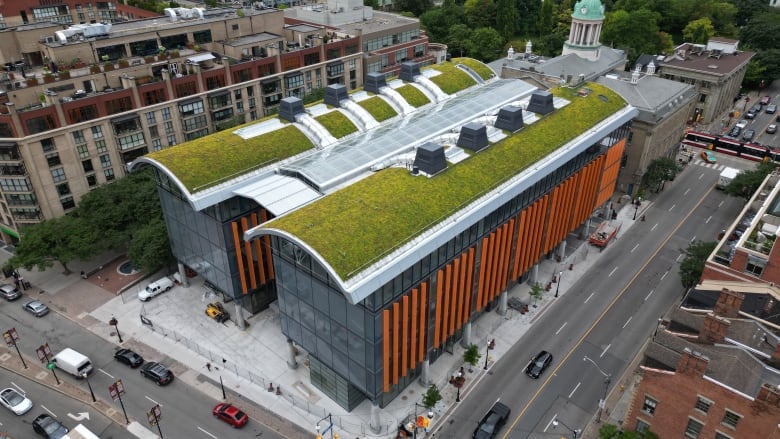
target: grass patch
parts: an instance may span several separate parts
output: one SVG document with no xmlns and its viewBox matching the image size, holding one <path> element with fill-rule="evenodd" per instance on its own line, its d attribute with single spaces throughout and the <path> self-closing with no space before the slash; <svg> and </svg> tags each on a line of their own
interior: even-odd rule
<svg viewBox="0 0 780 439">
<path fill-rule="evenodd" d="M 349 279 L 369 265 L 428 229 L 467 204 L 530 166 L 626 105 L 624 100 L 617 94 L 602 85 L 592 83 L 587 85 L 592 92 L 586 97 L 579 97 L 567 90 L 557 90 L 554 94 L 572 99 L 570 104 L 528 127 L 432 178 L 412 177 L 406 169 L 391 168 L 374 174 L 289 214 L 266 223 L 263 227 L 279 229 L 289 232 L 310 245 L 326 259 L 343 279 Z M 600 99 L 599 95 L 605 96 L 607 101 Z"/>
<path fill-rule="evenodd" d="M 315 117 L 315 119 L 329 131 L 331 135 L 338 139 L 358 131 L 358 130 L 354 123 L 340 111 L 332 111 L 325 114 Z"/>
<path fill-rule="evenodd" d="M 476 72 L 482 79 L 487 80 L 495 76 L 495 72 L 491 69 L 485 64 L 481 62 L 471 58 L 467 58 L 456 58 L 451 61 L 455 64 L 463 64 L 467 66 Z"/>
<path fill-rule="evenodd" d="M 445 93 L 452 94 L 472 86 L 476 85 L 476 81 L 466 72 L 458 68 L 451 62 L 444 63 L 431 66 L 432 69 L 442 72 L 442 74 L 428 78 L 441 89 Z"/>
<path fill-rule="evenodd" d="M 395 89 L 407 102 L 410 105 L 415 108 L 418 108 L 431 102 L 426 95 L 414 86 L 410 84 L 406 84 Z"/>
<path fill-rule="evenodd" d="M 147 157 L 158 161 L 176 175 L 191 193 L 199 191 L 215 185 L 228 179 L 300 153 L 314 147 L 312 143 L 299 129 L 291 124 L 280 129 L 246 140 L 232 133 L 233 130 L 221 132 L 148 154 Z"/>
<path fill-rule="evenodd" d="M 383 99 L 377 96 L 372 97 L 356 103 L 364 108 L 376 121 L 381 122 L 396 116 L 398 113 Z"/>
</svg>

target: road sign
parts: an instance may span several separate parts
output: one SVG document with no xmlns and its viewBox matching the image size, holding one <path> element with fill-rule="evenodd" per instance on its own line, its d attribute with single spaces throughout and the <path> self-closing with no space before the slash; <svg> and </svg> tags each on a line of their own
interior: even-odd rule
<svg viewBox="0 0 780 439">
<path fill-rule="evenodd" d="M 56 366 L 57 365 L 53 362 L 48 362 L 46 366 L 49 370 L 54 370 Z"/>
<path fill-rule="evenodd" d="M 149 424 L 153 426 L 157 425 L 159 420 L 161 417 L 161 409 L 159 405 L 160 404 L 157 404 L 151 408 L 147 413 L 148 419 Z"/>
<path fill-rule="evenodd" d="M 18 332 L 14 329 L 16 328 L 12 328 L 7 331 L 3 333 L 3 337 L 5 340 L 8 346 L 12 346 L 16 343 L 15 342 L 19 340 Z"/>
<path fill-rule="evenodd" d="M 113 400 L 117 400 L 120 396 L 124 394 L 124 388 L 121 380 L 117 380 L 117 381 L 109 386 L 109 391 L 110 395 Z"/>
<path fill-rule="evenodd" d="M 117 380 L 115 384 L 116 384 L 116 388 L 118 392 L 120 395 L 124 395 L 125 392 L 121 378 L 120 380 Z"/>
</svg>

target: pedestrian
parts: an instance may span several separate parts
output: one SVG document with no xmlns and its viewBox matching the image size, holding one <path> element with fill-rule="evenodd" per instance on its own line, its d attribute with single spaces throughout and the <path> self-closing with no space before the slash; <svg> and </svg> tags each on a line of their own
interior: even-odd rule
<svg viewBox="0 0 780 439">
<path fill-rule="evenodd" d="M 206 369 L 207 367 L 208 371 L 211 371 L 212 369 L 212 367 L 209 361 L 208 363 L 207 361 L 206 365 Z"/>
</svg>

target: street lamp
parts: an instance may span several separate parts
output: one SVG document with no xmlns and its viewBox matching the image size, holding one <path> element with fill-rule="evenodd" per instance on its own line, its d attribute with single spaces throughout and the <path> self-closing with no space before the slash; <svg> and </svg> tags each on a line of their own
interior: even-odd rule
<svg viewBox="0 0 780 439">
<path fill-rule="evenodd" d="M 495 339 L 491 339 L 487 344 L 486 349 L 486 356 L 485 361 L 484 370 L 488 370 L 488 363 L 489 351 L 495 348 Z"/>
<path fill-rule="evenodd" d="M 609 386 L 611 382 L 611 374 L 605 372 L 591 359 L 587 356 L 583 357 L 583 361 L 588 361 L 592 363 L 604 377 L 605 388 L 604 391 L 604 396 L 602 400 L 600 400 L 599 405 L 598 415 L 596 421 L 597 423 L 601 422 L 601 416 L 605 405 Z"/>
<path fill-rule="evenodd" d="M 633 220 L 636 220 L 638 212 L 638 208 L 640 207 L 641 203 L 638 199 L 634 204 L 635 206 L 635 211 L 633 216 Z"/>
<path fill-rule="evenodd" d="M 555 418 L 552 422 L 553 427 L 557 427 L 559 424 L 563 426 L 573 433 L 573 438 L 576 439 L 581 432 L 581 430 L 577 429 L 573 429 L 561 421 L 556 420 Z"/>
<path fill-rule="evenodd" d="M 557 298 L 559 297 L 559 291 L 560 285 L 562 281 L 562 271 L 559 271 L 558 279 L 558 283 L 556 287 L 556 291 L 554 297 Z"/>
<path fill-rule="evenodd" d="M 114 327 L 117 334 L 119 343 L 123 343 L 123 340 L 120 333 L 118 329 L 118 321 L 115 317 L 111 316 L 113 317 L 109 320 L 109 325 Z"/>
<path fill-rule="evenodd" d="M 333 431 L 332 415 L 329 413 L 328 415 L 318 421 L 315 427 L 317 432 L 316 439 L 322 439 L 322 435 L 320 433 L 320 423 L 327 419 L 329 423 L 328 427 L 321 433 L 327 433 L 330 429 L 331 435 L 331 439 L 339 439 L 339 436 L 337 432 L 335 434 Z"/>
<path fill-rule="evenodd" d="M 416 438 L 416 434 L 418 426 L 418 422 L 417 407 L 420 407 L 424 409 L 428 409 L 425 405 L 415 402 L 414 415 L 414 420 L 413 437 Z M 425 419 L 424 425 L 423 425 L 426 429 L 427 432 L 428 422 L 427 424 L 428 419 L 423 418 Z"/>
<path fill-rule="evenodd" d="M 458 371 L 457 377 L 452 378 L 451 382 L 457 389 L 456 403 L 461 401 L 460 396 L 460 390 L 463 385 L 464 385 L 465 381 L 465 376 L 464 378 L 463 373 L 462 369 Z"/>
<path fill-rule="evenodd" d="M 93 402 L 96 402 L 96 398 L 95 396 L 88 377 L 88 373 L 84 372 L 83 374 L 82 372 L 82 377 L 85 379 L 89 389 L 91 397 Z"/>
</svg>

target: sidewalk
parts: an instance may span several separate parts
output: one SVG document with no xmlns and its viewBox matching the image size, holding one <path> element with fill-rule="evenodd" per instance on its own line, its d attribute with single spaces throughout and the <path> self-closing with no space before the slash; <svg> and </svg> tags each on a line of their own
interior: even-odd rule
<svg viewBox="0 0 780 439">
<path fill-rule="evenodd" d="M 279 315 L 274 306 L 248 319 L 249 327 L 244 331 L 237 330 L 232 322 L 220 325 L 202 315 L 206 301 L 213 299 L 199 277 L 187 288 L 177 287 L 149 302 L 141 303 L 135 296 L 141 275 L 101 274 L 82 279 L 80 272 L 106 273 L 95 269 L 103 264 L 98 261 L 71 263 L 72 274 L 66 275 L 56 268 L 42 272 L 20 270 L 25 279 L 32 283 L 34 294 L 54 310 L 112 343 L 117 343 L 116 331 L 107 322 L 112 317 L 117 318 L 123 339 L 122 346 L 132 348 L 148 358 L 166 357 L 177 378 L 215 400 L 222 400 L 222 381 L 229 401 L 236 402 L 254 419 L 286 437 L 297 438 L 313 436 L 317 422 L 331 414 L 335 430 L 344 438 L 392 438 L 403 421 L 412 419 L 426 388 L 418 383 L 410 385 L 386 407 L 380 410 L 380 426 L 378 434 L 370 428 L 372 406 L 367 400 L 348 413 L 316 389 L 310 382 L 307 361 L 303 352 L 297 354 L 298 368 L 292 369 L 286 365 L 288 344 L 279 327 Z M 597 228 L 598 221 L 592 221 L 587 233 L 568 235 L 563 260 L 550 259 L 539 262 L 537 281 L 545 286 L 559 272 L 563 272 L 561 284 L 552 283 L 551 289 L 525 315 L 510 307 L 504 316 L 494 311 L 481 316 L 471 327 L 471 342 L 483 346 L 492 338 L 497 341 L 487 360 L 489 366 L 502 357 L 525 333 L 532 324 L 540 320 L 554 300 L 553 290 L 561 296 L 566 294 L 570 286 L 597 264 L 601 254 L 611 250 L 609 245 L 601 251 L 587 243 L 588 234 Z M 444 353 L 430 368 L 430 378 L 444 397 L 435 408 L 430 431 L 434 432 L 446 421 L 455 401 L 457 390 L 446 382 L 463 364 L 463 346 L 456 342 L 451 352 Z M 652 201 L 644 201 L 637 210 L 626 195 L 619 200 L 615 194 L 613 205 L 618 217 L 611 221 L 620 227 L 616 239 L 620 239 L 652 206 Z M 472 372 L 466 367 L 466 384 L 461 390 L 461 398 L 466 397 L 486 373 L 483 356 Z M 508 295 L 525 303 L 532 303 L 529 283 L 512 286 Z M 616 384 L 612 389 L 607 408 L 614 423 L 623 416 L 612 396 L 622 387 Z M 83 390 L 75 385 L 56 389 L 83 401 Z M 0 366 L 24 374 L 20 366 L 0 358 Z M 111 271 L 123 261 L 109 254 L 112 264 L 102 268 Z M 0 263 L 11 256 L 0 251 Z M 425 432 L 418 432 L 418 438 L 426 437 Z M 126 293 L 116 293 L 130 286 Z M 631 394 L 626 386 L 623 395 Z M 214 366 L 207 371 L 206 362 Z M 146 324 L 138 315 L 146 316 Z"/>
</svg>

